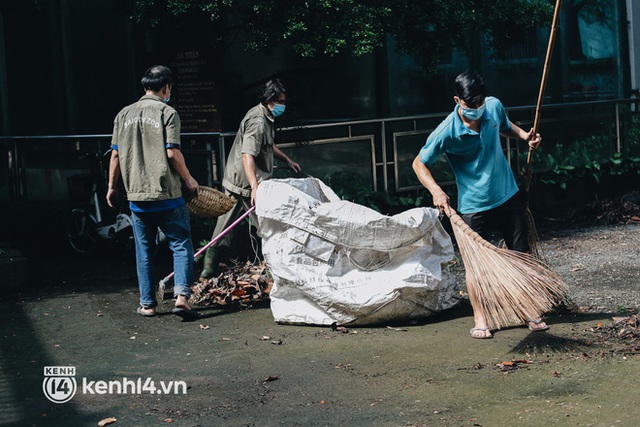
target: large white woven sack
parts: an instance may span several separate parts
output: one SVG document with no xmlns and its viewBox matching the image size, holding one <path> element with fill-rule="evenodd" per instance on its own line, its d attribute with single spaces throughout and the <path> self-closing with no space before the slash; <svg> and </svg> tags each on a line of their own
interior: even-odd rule
<svg viewBox="0 0 640 427">
<path fill-rule="evenodd" d="M 429 208 L 415 208 L 393 216 L 386 216 L 364 206 L 341 200 L 332 190 L 317 179 L 276 179 L 263 182 L 258 187 L 256 208 L 265 259 L 275 281 L 271 293 L 271 310 L 277 323 L 327 325 L 334 324 L 356 326 L 400 322 L 427 317 L 460 303 L 460 295 L 454 275 L 448 271 L 448 264 L 453 258 L 453 248 L 451 240 L 439 221 L 437 210 Z"/>
</svg>

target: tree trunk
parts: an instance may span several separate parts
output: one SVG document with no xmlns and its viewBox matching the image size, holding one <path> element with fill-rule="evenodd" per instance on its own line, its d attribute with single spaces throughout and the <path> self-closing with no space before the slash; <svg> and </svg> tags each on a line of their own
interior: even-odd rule
<svg viewBox="0 0 640 427">
<path fill-rule="evenodd" d="M 55 116 L 55 133 L 64 133 L 65 115 L 66 105 L 65 100 L 64 81 L 62 76 L 64 72 L 62 61 L 60 45 L 60 20 L 58 19 L 59 13 L 59 0 L 51 0 L 45 4 L 48 8 L 48 28 L 50 48 L 49 46 L 51 65 L 51 84 L 49 96 L 56 101 L 51 110 Z"/>
<path fill-rule="evenodd" d="M 0 135 L 10 135 L 9 113 L 8 92 L 8 85 L 6 61 L 6 49 L 4 35 L 4 19 L 1 9 L 0 12 Z"/>
<path fill-rule="evenodd" d="M 64 87 L 65 91 L 65 97 L 67 106 L 66 115 L 67 132 L 73 133 L 77 133 L 78 127 L 78 107 L 76 98 L 75 81 L 75 75 L 73 63 L 73 50 L 71 40 L 71 16 L 68 0 L 61 0 L 60 7 L 60 20 L 61 42 Z"/>
</svg>

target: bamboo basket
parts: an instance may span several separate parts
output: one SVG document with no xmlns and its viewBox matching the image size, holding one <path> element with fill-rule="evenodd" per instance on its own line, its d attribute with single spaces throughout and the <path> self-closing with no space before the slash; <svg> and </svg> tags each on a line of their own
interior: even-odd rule
<svg viewBox="0 0 640 427">
<path fill-rule="evenodd" d="M 187 202 L 187 208 L 192 215 L 203 218 L 215 218 L 227 212 L 232 209 L 236 202 L 236 199 L 225 194 L 220 191 L 213 188 L 201 185 L 199 188 L 199 195 L 193 198 Z"/>
</svg>

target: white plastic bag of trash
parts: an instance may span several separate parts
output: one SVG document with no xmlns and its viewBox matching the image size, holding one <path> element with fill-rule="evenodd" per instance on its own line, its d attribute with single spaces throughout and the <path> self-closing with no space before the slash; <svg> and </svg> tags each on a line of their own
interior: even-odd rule
<svg viewBox="0 0 640 427">
<path fill-rule="evenodd" d="M 342 200 L 327 186 L 315 178 L 300 179 L 276 179 L 265 181 L 258 186 L 256 207 L 264 257 L 275 281 L 270 294 L 272 312 L 277 323 L 327 325 L 334 324 L 356 326 L 405 321 L 427 317 L 456 305 L 461 299 L 454 275 L 447 268 L 454 255 L 451 239 L 439 222 L 437 209 L 415 208 L 393 216 L 386 216 L 364 206 Z"/>
</svg>

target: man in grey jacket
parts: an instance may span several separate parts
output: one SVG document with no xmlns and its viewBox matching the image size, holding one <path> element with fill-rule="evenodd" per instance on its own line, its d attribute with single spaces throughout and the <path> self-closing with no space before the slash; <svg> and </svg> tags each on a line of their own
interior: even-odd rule
<svg viewBox="0 0 640 427">
<path fill-rule="evenodd" d="M 140 292 L 140 305 L 136 312 L 145 317 L 156 316 L 156 287 L 153 270 L 156 236 L 158 228 L 166 235 L 174 259 L 174 296 L 176 300 L 173 313 L 183 318 L 194 318 L 198 315 L 189 305 L 193 272 L 194 252 L 191 237 L 189 214 L 182 193 L 183 183 L 187 191 L 197 195 L 199 184 L 190 174 L 180 149 L 180 119 L 176 110 L 168 105 L 173 83 L 173 75 L 169 68 L 159 65 L 148 68 L 141 81 L 146 94 L 136 102 L 122 109 L 114 120 L 108 190 L 106 197 L 109 206 L 114 207 L 118 199 L 116 183 L 122 177 L 132 215 L 138 280 Z"/>
</svg>

